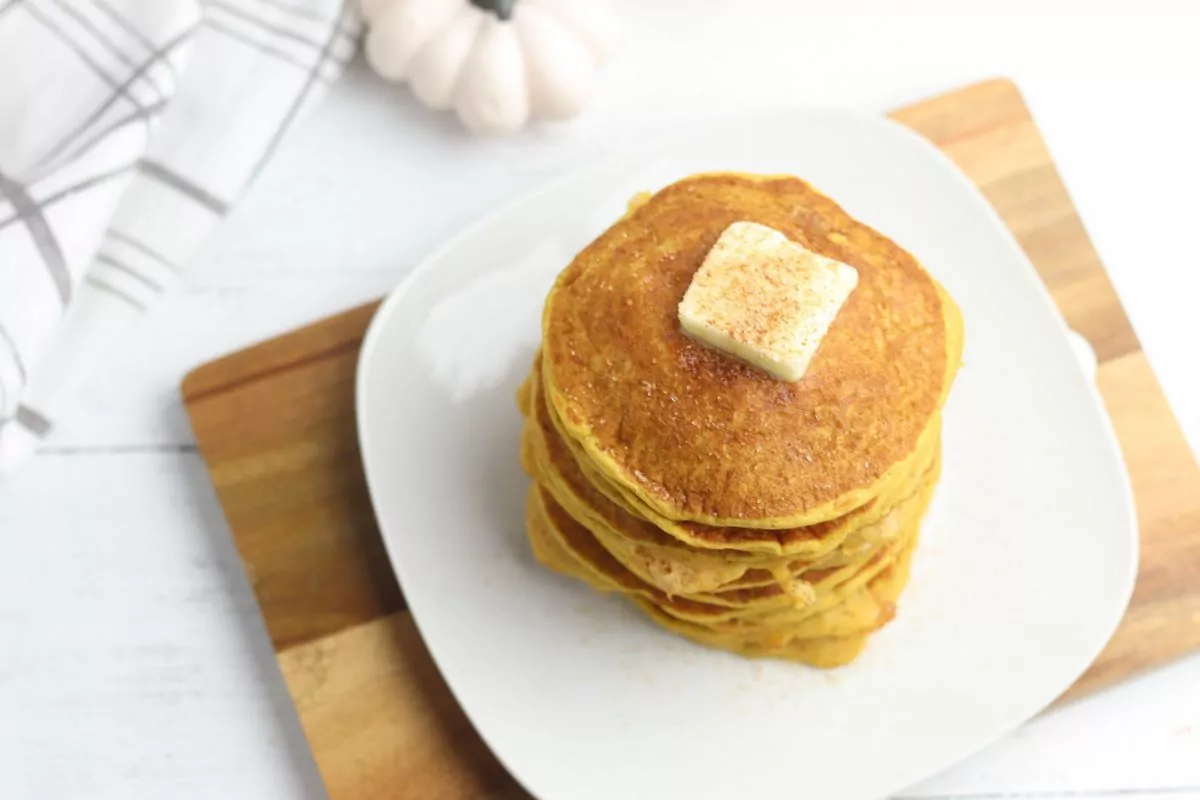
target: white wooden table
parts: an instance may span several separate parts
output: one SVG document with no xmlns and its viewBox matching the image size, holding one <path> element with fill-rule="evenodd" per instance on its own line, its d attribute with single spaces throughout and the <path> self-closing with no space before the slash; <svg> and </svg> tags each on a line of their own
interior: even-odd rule
<svg viewBox="0 0 1200 800">
<path fill-rule="evenodd" d="M 134 798 L 269 800 L 323 796 L 180 405 L 176 387 L 184 371 L 206 359 L 386 292 L 421 257 L 466 223 L 541 182 L 637 138 L 745 109 L 817 102 L 881 111 L 972 80 L 1006 74 L 1020 83 L 1193 446 L 1200 442 L 1198 187 L 1200 183 L 1200 59 L 1191 3 L 1147 0 L 1117 10 L 1101 0 L 1007 2 L 822 0 L 693 3 L 622 0 L 623 49 L 589 115 L 573 124 L 507 140 L 477 142 L 356 67 L 289 144 L 200 258 L 186 286 L 156 307 L 85 389 L 82 409 L 56 431 L 43 453 L 0 491 L 0 794 L 6 800 Z M 1200 656 L 1029 724 L 960 766 L 907 792 L 906 797 L 1200 798 Z"/>
</svg>

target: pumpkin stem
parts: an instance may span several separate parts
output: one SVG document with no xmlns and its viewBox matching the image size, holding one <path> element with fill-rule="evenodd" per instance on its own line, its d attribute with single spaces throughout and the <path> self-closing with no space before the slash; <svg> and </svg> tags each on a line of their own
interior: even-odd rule
<svg viewBox="0 0 1200 800">
<path fill-rule="evenodd" d="M 472 4 L 481 9 L 495 13 L 500 20 L 505 21 L 510 20 L 516 0 L 468 0 Z"/>
</svg>

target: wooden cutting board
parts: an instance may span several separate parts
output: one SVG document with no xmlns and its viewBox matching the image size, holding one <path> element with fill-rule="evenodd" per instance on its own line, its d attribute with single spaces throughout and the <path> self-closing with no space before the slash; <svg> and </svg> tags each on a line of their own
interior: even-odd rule
<svg viewBox="0 0 1200 800">
<path fill-rule="evenodd" d="M 423 646 L 386 559 L 361 473 L 354 421 L 353 388 L 358 349 L 376 304 L 372 303 L 204 366 L 187 376 L 182 389 L 196 435 L 321 773 L 333 800 L 375 800 L 380 797 L 463 798 L 525 796 L 486 748 L 456 704 Z M 981 187 L 1031 257 L 1070 325 L 1091 341 L 1099 356 L 1098 385 L 1116 427 L 1133 482 L 1141 528 L 1141 569 L 1131 608 L 1109 647 L 1066 697 L 1076 697 L 1200 647 L 1200 473 L 1022 99 L 1013 84 L 999 80 L 968 87 L 901 110 L 891 116 L 934 141 Z"/>
</svg>

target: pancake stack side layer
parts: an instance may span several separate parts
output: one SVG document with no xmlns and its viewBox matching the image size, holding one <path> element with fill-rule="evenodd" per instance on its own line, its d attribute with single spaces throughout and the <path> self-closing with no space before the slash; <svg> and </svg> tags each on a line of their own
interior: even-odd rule
<svg viewBox="0 0 1200 800">
<path fill-rule="evenodd" d="M 757 657 L 779 657 L 825 668 L 854 660 L 871 634 L 893 618 L 918 540 L 920 523 L 940 474 L 941 411 L 962 356 L 963 324 L 957 305 L 911 255 L 796 177 L 717 173 L 692 176 L 632 203 L 627 214 L 580 253 L 560 275 L 545 302 L 542 345 L 517 401 L 525 420 L 520 461 L 534 479 L 527 502 L 527 529 L 532 547 L 540 562 L 602 591 L 624 594 L 660 626 L 703 644 Z M 723 230 L 736 221 L 759 222 L 811 250 L 855 267 L 860 279 L 831 326 L 802 379 L 789 384 L 683 335 L 676 311 L 692 277 Z"/>
</svg>

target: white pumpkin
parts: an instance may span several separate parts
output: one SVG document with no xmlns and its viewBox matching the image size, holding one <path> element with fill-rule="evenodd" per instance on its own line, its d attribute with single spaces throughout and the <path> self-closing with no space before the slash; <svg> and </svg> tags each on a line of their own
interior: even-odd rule
<svg viewBox="0 0 1200 800">
<path fill-rule="evenodd" d="M 518 130 L 532 118 L 560 119 L 576 114 L 591 94 L 600 64 L 605 60 L 615 37 L 615 20 L 605 0 L 360 0 L 361 13 L 370 27 L 365 44 L 366 59 L 378 74 L 393 82 L 407 81 L 418 100 L 435 109 L 454 109 L 463 124 L 477 133 L 502 133 Z"/>
</svg>

